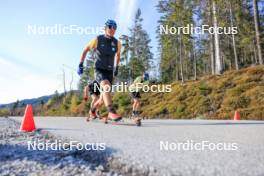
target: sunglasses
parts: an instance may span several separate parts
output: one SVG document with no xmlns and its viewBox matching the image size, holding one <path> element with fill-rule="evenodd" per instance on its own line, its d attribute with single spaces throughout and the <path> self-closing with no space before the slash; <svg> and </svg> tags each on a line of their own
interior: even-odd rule
<svg viewBox="0 0 264 176">
<path fill-rule="evenodd" d="M 117 27 L 112 25 L 110 25 L 106 26 L 110 29 L 112 29 L 116 30 Z"/>
</svg>

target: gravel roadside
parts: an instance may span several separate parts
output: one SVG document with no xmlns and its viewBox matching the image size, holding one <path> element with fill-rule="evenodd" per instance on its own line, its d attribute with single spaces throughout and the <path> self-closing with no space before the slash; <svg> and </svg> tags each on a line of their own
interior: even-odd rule
<svg viewBox="0 0 264 176">
<path fill-rule="evenodd" d="M 39 131 L 24 133 L 18 131 L 20 125 L 15 121 L 8 118 L 0 118 L 0 175 L 6 176 L 13 175 L 110 175 L 153 175 L 147 171 L 136 169 L 131 166 L 127 166 L 119 162 L 119 160 L 111 157 L 112 149 L 107 148 L 103 151 L 93 150 L 42 150 L 33 150 L 29 148 L 28 141 L 37 141 L 40 143 L 54 142 L 59 140 L 62 143 L 67 142 L 67 139 L 59 139 L 47 132 L 43 131 Z"/>
</svg>

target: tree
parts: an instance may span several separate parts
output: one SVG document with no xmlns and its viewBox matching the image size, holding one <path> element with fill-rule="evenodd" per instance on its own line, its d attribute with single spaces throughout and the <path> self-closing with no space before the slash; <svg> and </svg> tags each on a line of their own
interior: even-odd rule
<svg viewBox="0 0 264 176">
<path fill-rule="evenodd" d="M 161 77 L 163 81 L 182 80 L 198 76 L 202 76 L 206 74 L 220 74 L 226 70 L 237 69 L 250 66 L 262 61 L 263 58 L 257 62 L 257 57 L 261 50 L 263 39 L 261 36 L 261 32 L 264 25 L 264 11 L 260 10 L 260 15 L 258 14 L 257 0 L 255 4 L 255 16 L 252 0 L 226 0 L 222 1 L 216 0 L 196 0 L 192 1 L 176 0 L 160 0 L 157 6 L 158 12 L 162 14 L 159 21 L 159 25 L 179 27 L 183 27 L 189 24 L 193 24 L 193 27 L 201 27 L 201 25 L 207 24 L 211 27 L 218 29 L 220 33 L 216 31 L 212 31 L 201 34 L 190 35 L 186 34 L 177 34 L 171 35 L 158 33 L 159 44 L 160 66 Z M 254 24 L 254 16 L 259 18 L 259 26 L 256 21 Z M 258 37 L 256 37 L 255 28 L 259 28 Z M 256 38 L 259 38 L 259 43 Z"/>
<path fill-rule="evenodd" d="M 128 61 L 129 47 L 129 37 L 126 35 L 122 35 L 119 39 L 121 42 L 122 47 L 121 52 L 121 63 L 124 62 L 125 62 L 125 65 L 128 65 Z"/>
<path fill-rule="evenodd" d="M 121 65 L 119 68 L 119 76 L 118 74 L 119 81 L 124 82 L 128 82 L 131 80 L 129 79 L 131 75 L 130 69 L 131 71 L 130 66 L 131 65 Z"/>
<path fill-rule="evenodd" d="M 215 73 L 220 75 L 223 70 L 222 63 L 220 57 L 220 51 L 219 40 L 219 36 L 218 32 L 214 32 L 214 39 L 215 55 Z M 212 4 L 213 18 L 213 25 L 215 29 L 218 28 L 217 16 L 216 9 L 216 1 L 214 0 L 212 0 Z"/>
<path fill-rule="evenodd" d="M 131 36 L 130 34 L 129 41 L 130 61 L 129 65 L 134 67 L 130 67 L 133 74 L 132 79 L 134 75 L 137 75 L 134 73 L 140 71 L 141 73 L 144 71 L 148 70 L 150 67 L 150 62 L 153 58 L 153 55 L 150 49 L 151 49 L 150 45 L 149 45 L 151 41 L 148 34 L 147 33 L 142 27 L 142 23 L 143 19 L 141 17 L 141 11 L 139 8 L 136 13 L 133 26 L 130 30 Z M 134 65 L 135 61 L 139 64 L 138 65 Z"/>
<path fill-rule="evenodd" d="M 260 33 L 259 28 L 260 28 L 259 19 L 258 4 L 258 0 L 253 0 L 253 4 L 254 18 L 255 27 L 256 37 L 256 42 L 258 54 L 259 62 L 261 64 L 263 64 L 262 54 L 261 47 Z"/>
<path fill-rule="evenodd" d="M 142 75 L 142 73 L 145 69 L 143 63 L 137 58 L 131 58 L 129 63 L 129 67 L 131 70 L 131 71 L 130 75 L 132 79 L 134 79 L 138 76 Z"/>
<path fill-rule="evenodd" d="M 182 82 L 190 77 L 195 75 L 194 66 L 194 54 L 193 43 L 194 38 L 191 33 L 185 34 L 181 31 L 175 34 L 164 34 L 159 30 L 157 30 L 160 47 L 160 63 L 161 77 L 163 81 L 173 80 L 177 80 L 180 78 Z M 194 23 L 193 18 L 193 13 L 195 5 L 195 1 L 188 1 L 178 0 L 180 1 L 173 0 L 175 1 L 169 0 L 171 1 L 159 1 L 159 4 L 157 6 L 159 13 L 163 14 L 159 21 L 159 25 L 158 29 L 169 27 L 184 27 Z"/>
<path fill-rule="evenodd" d="M 239 70 L 238 58 L 237 53 L 235 38 L 235 36 L 236 35 L 232 34 L 232 40 L 234 53 L 235 65 L 236 70 Z M 233 14 L 232 5 L 230 1 L 228 1 L 229 4 L 230 18 L 231 27 L 233 28 L 234 26 L 233 19 L 234 21 L 233 17 Z"/>
<path fill-rule="evenodd" d="M 125 35 L 122 35 L 119 39 L 121 42 L 122 47 L 121 50 L 121 60 L 120 58 L 121 64 L 120 62 L 119 70 L 118 81 L 127 82 L 131 81 L 130 80 L 130 69 L 128 63 L 129 65 L 128 61 L 129 53 L 129 36 Z"/>
</svg>

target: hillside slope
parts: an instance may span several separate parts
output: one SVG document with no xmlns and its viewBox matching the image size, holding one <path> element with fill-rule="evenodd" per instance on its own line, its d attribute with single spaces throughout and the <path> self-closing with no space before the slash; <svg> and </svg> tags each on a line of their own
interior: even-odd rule
<svg viewBox="0 0 264 176">
<path fill-rule="evenodd" d="M 197 81 L 188 81 L 183 85 L 179 82 L 172 83 L 172 92 L 168 93 L 146 93 L 143 95 L 142 102 L 143 110 L 142 115 L 150 118 L 156 117 L 163 118 L 199 118 L 222 119 L 230 119 L 236 110 L 240 112 L 242 119 L 249 119 L 264 120 L 264 66 L 257 66 L 243 69 L 237 71 L 229 71 L 220 76 L 207 76 Z"/>
</svg>

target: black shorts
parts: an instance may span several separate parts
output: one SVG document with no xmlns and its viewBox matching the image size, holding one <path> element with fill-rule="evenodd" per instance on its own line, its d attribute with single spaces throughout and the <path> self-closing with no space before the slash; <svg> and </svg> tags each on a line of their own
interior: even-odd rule
<svg viewBox="0 0 264 176">
<path fill-rule="evenodd" d="M 137 98 L 141 98 L 140 92 L 131 92 L 132 99 L 133 97 L 134 99 Z"/>
<path fill-rule="evenodd" d="M 89 87 L 89 94 L 90 96 L 94 94 L 94 95 L 99 96 L 100 94 L 100 84 L 95 80 L 88 85 Z"/>
<path fill-rule="evenodd" d="M 113 71 L 109 70 L 105 70 L 96 68 L 95 71 L 95 77 L 96 81 L 100 84 L 102 82 L 100 81 L 107 80 L 112 84 L 113 78 Z"/>
</svg>

